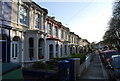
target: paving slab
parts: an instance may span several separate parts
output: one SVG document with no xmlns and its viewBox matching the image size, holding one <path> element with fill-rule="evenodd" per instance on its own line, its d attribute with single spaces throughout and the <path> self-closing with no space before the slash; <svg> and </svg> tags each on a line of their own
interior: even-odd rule
<svg viewBox="0 0 120 81">
<path fill-rule="evenodd" d="M 85 70 L 80 77 L 79 81 L 109 81 L 109 79 L 106 71 L 102 63 L 101 62 L 99 55 L 96 54 L 90 64 L 86 70 L 85 68 Z"/>
</svg>

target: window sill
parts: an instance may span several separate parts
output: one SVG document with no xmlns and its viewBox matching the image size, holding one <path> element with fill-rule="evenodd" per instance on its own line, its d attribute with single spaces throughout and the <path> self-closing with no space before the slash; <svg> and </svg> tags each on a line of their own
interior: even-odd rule
<svg viewBox="0 0 120 81">
<path fill-rule="evenodd" d="M 39 60 L 42 59 L 44 59 L 44 56 L 39 56 Z"/>
<path fill-rule="evenodd" d="M 29 28 L 29 25 L 23 24 L 24 23 L 20 23 L 18 24 L 27 28 Z"/>
</svg>

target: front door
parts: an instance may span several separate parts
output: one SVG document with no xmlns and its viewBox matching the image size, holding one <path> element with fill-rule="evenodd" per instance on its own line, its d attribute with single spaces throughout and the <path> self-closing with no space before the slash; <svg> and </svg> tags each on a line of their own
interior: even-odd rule
<svg viewBox="0 0 120 81">
<path fill-rule="evenodd" d="M 53 57 L 53 45 L 49 45 L 49 54 L 51 60 Z"/>
<path fill-rule="evenodd" d="M 0 49 L 1 47 L 0 52 L 0 61 L 5 62 L 7 62 L 7 44 L 6 40 L 0 40 Z"/>
<path fill-rule="evenodd" d="M 12 62 L 18 62 L 19 52 L 19 42 L 15 41 L 12 43 Z"/>
</svg>

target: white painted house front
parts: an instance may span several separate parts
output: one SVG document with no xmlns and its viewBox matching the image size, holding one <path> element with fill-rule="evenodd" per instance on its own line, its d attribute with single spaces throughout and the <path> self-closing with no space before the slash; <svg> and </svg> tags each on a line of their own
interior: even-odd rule
<svg viewBox="0 0 120 81">
<path fill-rule="evenodd" d="M 56 18 L 48 16 L 48 12 L 47 9 L 44 9 L 34 2 L 30 0 L 27 0 L 30 2 L 24 2 L 24 0 L 10 0 L 11 2 L 12 3 L 6 2 L 6 4 L 2 4 L 2 10 L 3 8 L 4 10 L 3 6 L 9 10 L 5 10 L 4 14 L 8 14 L 3 16 L 2 18 L 0 15 L 0 21 L 2 24 L 0 23 L 0 46 L 1 44 L 5 44 L 4 47 L 5 49 L 2 48 L 2 52 L 0 56 L 0 61 L 9 62 L 24 64 L 32 63 L 40 61 L 48 61 L 54 58 L 68 57 L 72 55 L 73 54 L 80 53 L 80 51 L 82 48 L 82 46 L 84 46 L 88 44 L 86 41 L 82 41 L 82 39 L 77 35 L 73 32 L 71 32 L 69 28 L 64 26 L 62 23 L 54 19 Z M 5 23 L 5 27 L 3 24 L 3 23 Z M 8 13 L 8 11 L 9 12 L 9 16 Z M 4 59 L 1 58 L 5 57 L 4 58 Z M 11 9 L 8 8 L 10 7 Z M 3 10 L 2 11 L 3 14 Z M 9 27 L 8 25 L 9 23 Z M 5 56 L 4 54 L 5 52 Z"/>
</svg>

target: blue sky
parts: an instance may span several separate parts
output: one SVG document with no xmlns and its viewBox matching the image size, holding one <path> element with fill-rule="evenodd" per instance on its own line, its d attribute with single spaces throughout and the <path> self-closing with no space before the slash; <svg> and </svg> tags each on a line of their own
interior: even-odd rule
<svg viewBox="0 0 120 81">
<path fill-rule="evenodd" d="M 104 33 L 107 29 L 107 24 L 110 19 L 112 14 L 112 10 L 113 2 L 112 0 L 102 1 L 98 1 L 98 2 L 94 0 L 95 1 L 90 1 L 68 2 L 43 2 L 35 1 L 42 7 L 48 9 L 48 15 L 51 16 L 55 16 L 56 20 L 57 20 L 61 22 L 67 27 L 69 27 L 72 32 L 74 32 L 84 39 L 86 39 L 90 42 L 98 42 L 103 39 L 102 38 L 104 34 Z"/>
</svg>

